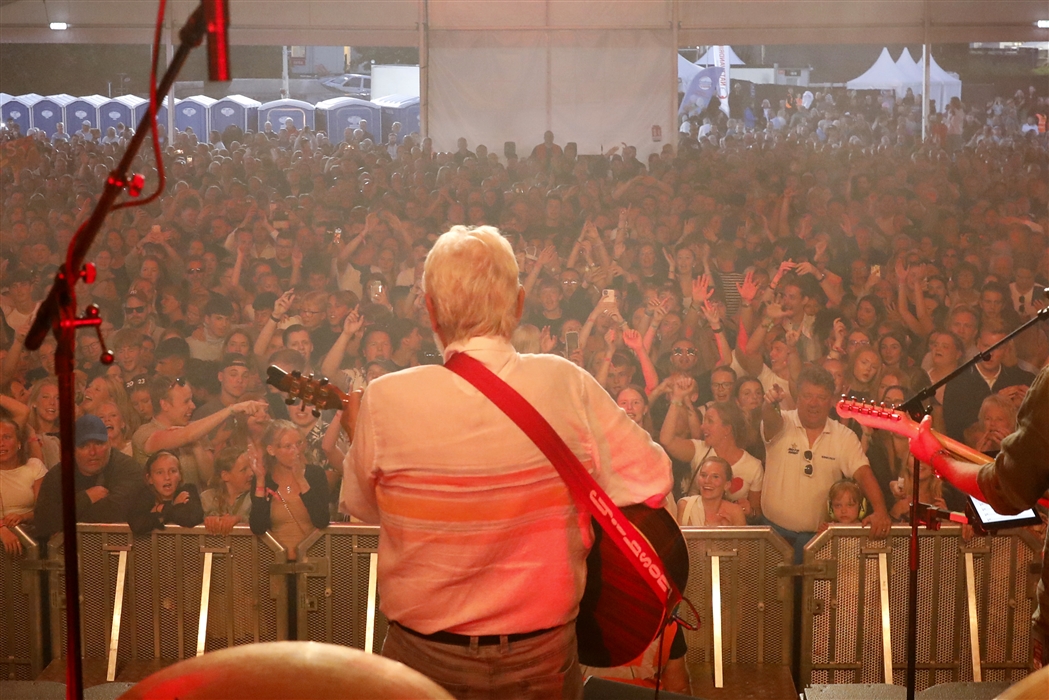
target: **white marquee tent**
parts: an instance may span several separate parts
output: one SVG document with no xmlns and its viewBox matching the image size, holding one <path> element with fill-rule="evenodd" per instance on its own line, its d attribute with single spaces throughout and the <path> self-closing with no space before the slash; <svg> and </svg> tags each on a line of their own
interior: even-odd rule
<svg viewBox="0 0 1049 700">
<path fill-rule="evenodd" d="M 910 87 L 915 94 L 921 93 L 921 80 L 920 76 L 916 79 L 904 72 L 891 57 L 887 48 L 883 48 L 881 53 L 873 65 L 862 75 L 847 82 L 847 88 L 861 90 L 867 89 L 894 90 L 899 97 L 903 96 Z"/>
<path fill-rule="evenodd" d="M 697 60 L 695 65 L 704 67 L 714 65 L 714 47 L 712 45 L 701 58 Z M 737 55 L 730 45 L 729 50 L 730 66 L 742 66 L 746 63 Z"/>
<path fill-rule="evenodd" d="M 693 77 L 702 70 L 697 64 L 694 64 L 678 54 L 677 61 L 678 69 L 677 73 L 678 79 L 678 92 L 685 92 Z"/>
<path fill-rule="evenodd" d="M 962 84 L 960 79 L 943 70 L 936 62 L 934 55 L 930 60 L 930 75 L 929 98 L 935 100 L 935 109 L 941 112 L 953 97 L 961 98 Z M 915 94 L 920 93 L 923 80 L 923 67 L 922 63 L 915 61 L 907 48 L 904 48 L 896 64 L 903 73 L 918 83 L 919 89 L 915 90 Z"/>
</svg>

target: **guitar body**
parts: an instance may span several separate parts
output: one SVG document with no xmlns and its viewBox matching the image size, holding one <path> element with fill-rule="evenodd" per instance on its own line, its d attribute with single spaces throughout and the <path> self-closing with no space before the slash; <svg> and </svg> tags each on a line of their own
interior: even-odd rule
<svg viewBox="0 0 1049 700">
<path fill-rule="evenodd" d="M 669 612 L 648 584 L 605 532 L 594 522 L 595 541 L 587 560 L 587 580 L 576 625 L 580 663 L 587 666 L 610 667 L 626 664 L 638 657 L 661 632 Z M 650 543 L 663 562 L 666 575 L 683 593 L 688 577 L 689 563 L 686 543 L 674 518 L 664 509 L 640 504 L 622 507 L 622 513 Z"/>
</svg>

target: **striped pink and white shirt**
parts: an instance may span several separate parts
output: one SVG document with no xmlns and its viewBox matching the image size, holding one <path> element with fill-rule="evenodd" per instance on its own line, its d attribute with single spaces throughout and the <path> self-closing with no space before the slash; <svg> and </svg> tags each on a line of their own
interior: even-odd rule
<svg viewBox="0 0 1049 700">
<path fill-rule="evenodd" d="M 469 635 L 522 633 L 562 625 L 576 618 L 585 582 L 585 558 L 592 541 L 589 515 L 579 513 L 558 473 L 530 439 L 473 386 L 442 366 L 422 366 L 380 377 L 364 393 L 354 444 L 346 460 L 340 509 L 367 522 L 380 523 L 378 581 L 382 612 L 390 619 L 425 634 L 443 630 Z M 519 355 L 505 338 L 481 337 L 449 346 L 444 354 L 462 350 L 479 360 L 520 393 L 545 417 L 617 505 L 660 502 L 671 487 L 670 461 L 662 449 L 624 413 L 592 377 L 572 363 L 554 355 Z"/>
</svg>

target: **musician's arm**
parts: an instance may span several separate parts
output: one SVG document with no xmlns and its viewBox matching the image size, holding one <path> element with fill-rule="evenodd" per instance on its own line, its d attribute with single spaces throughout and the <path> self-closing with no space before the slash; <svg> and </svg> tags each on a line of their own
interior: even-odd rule
<svg viewBox="0 0 1049 700">
<path fill-rule="evenodd" d="M 978 483 L 989 504 L 1001 513 L 1015 513 L 1030 507 L 1041 498 L 1049 487 L 1049 465 L 1045 457 L 1049 452 L 1049 376 L 1049 370 L 1043 370 L 1037 377 L 1024 399 L 1017 416 L 1017 430 L 1002 440 L 1001 449 L 994 464 L 987 464 L 979 470 Z"/>
</svg>

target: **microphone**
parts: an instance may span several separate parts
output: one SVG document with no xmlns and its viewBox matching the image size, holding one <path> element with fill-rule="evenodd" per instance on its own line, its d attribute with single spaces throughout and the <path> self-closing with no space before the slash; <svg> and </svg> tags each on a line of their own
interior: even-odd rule
<svg viewBox="0 0 1049 700">
<path fill-rule="evenodd" d="M 218 82 L 226 82 L 231 80 L 229 54 L 228 30 L 229 24 L 229 0 L 203 0 L 204 17 L 207 30 L 208 77 L 209 81 Z"/>
</svg>

